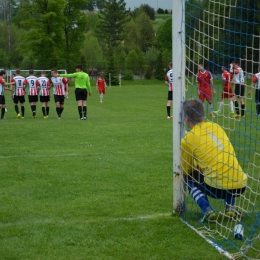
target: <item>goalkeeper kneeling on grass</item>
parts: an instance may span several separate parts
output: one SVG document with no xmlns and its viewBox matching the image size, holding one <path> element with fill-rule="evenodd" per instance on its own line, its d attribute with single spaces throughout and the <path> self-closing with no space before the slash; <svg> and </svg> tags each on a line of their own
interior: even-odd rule
<svg viewBox="0 0 260 260">
<path fill-rule="evenodd" d="M 182 170 L 183 174 L 186 178 L 186 183 L 191 196 L 196 202 L 200 208 L 203 214 L 202 223 L 211 220 L 216 219 L 217 215 L 208 200 L 207 196 L 217 199 L 223 199 L 225 203 L 225 214 L 230 217 L 235 218 L 241 218 L 241 213 L 235 207 L 235 198 L 239 196 L 246 190 L 247 176 L 243 171 L 238 161 L 233 147 L 228 137 L 223 129 L 218 124 L 211 122 L 204 122 L 205 114 L 205 107 L 201 101 L 194 99 L 190 99 L 183 102 L 183 120 L 190 130 L 185 137 L 182 138 L 181 145 Z"/>
</svg>

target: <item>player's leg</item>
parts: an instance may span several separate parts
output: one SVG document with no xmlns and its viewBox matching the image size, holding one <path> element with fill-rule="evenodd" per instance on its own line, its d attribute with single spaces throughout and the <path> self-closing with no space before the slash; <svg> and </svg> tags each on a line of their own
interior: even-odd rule
<svg viewBox="0 0 260 260">
<path fill-rule="evenodd" d="M 210 107 L 210 115 L 211 117 L 215 117 L 214 113 L 213 112 L 213 105 L 212 94 L 211 89 L 206 89 L 208 90 L 204 92 L 204 95 Z"/>
<path fill-rule="evenodd" d="M 81 96 L 82 100 L 82 104 L 83 114 L 83 119 L 86 120 L 87 120 L 87 101 L 88 93 L 86 89 L 85 89 L 83 90 L 82 91 L 82 98 Z"/>
<path fill-rule="evenodd" d="M 245 85 L 241 85 L 240 92 L 240 98 L 241 112 L 241 117 L 245 117 L 245 106 L 244 97 L 245 89 Z"/>
<path fill-rule="evenodd" d="M 18 120 L 20 117 L 21 119 L 20 111 L 19 113 L 18 101 L 18 97 L 19 96 L 15 95 L 14 94 L 13 99 L 15 111 L 17 115 Z"/>
<path fill-rule="evenodd" d="M 168 91 L 167 106 L 167 117 L 168 119 L 171 118 L 171 112 L 172 98 L 172 91 Z"/>
<path fill-rule="evenodd" d="M 25 96 L 20 96 L 19 99 L 21 107 L 21 112 L 22 116 L 21 114 L 22 118 L 23 119 L 25 115 L 25 109 L 24 105 L 25 101 Z"/>
<path fill-rule="evenodd" d="M 240 112 L 238 103 L 237 98 L 241 97 L 240 96 L 240 84 L 235 84 L 235 91 L 233 99 L 234 104 L 235 108 L 235 110 L 236 114 L 232 117 L 238 117 L 240 116 Z"/>
<path fill-rule="evenodd" d="M 4 95 L 0 95 L 0 101 L 1 115 L 1 119 L 4 119 L 5 111 L 6 113 L 5 108 L 5 99 Z"/>
<path fill-rule="evenodd" d="M 192 197 L 196 203 L 197 203 L 201 210 L 203 215 L 202 222 L 204 222 L 208 220 L 212 220 L 216 218 L 216 214 L 212 208 L 208 200 L 207 196 L 204 192 L 204 188 L 203 186 L 204 180 L 204 176 L 200 171 L 196 170 L 192 172 L 192 174 L 188 176 L 187 184 L 189 192 Z"/>
<path fill-rule="evenodd" d="M 56 108 L 57 118 L 60 119 L 61 118 L 60 107 L 60 100 L 58 95 L 54 95 L 54 99 Z"/>
<path fill-rule="evenodd" d="M 260 116 L 260 90 L 258 89 L 256 89 L 255 92 L 255 96 L 256 108 L 256 112 L 257 116 Z"/>
</svg>

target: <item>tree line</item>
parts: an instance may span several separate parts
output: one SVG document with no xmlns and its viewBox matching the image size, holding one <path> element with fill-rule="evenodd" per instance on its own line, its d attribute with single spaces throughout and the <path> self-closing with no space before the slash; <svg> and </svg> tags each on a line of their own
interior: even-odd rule
<svg viewBox="0 0 260 260">
<path fill-rule="evenodd" d="M 124 0 L 28 0 L 0 0 L 0 32 L 2 36 L 0 40 L 0 67 L 10 69 L 20 68 L 25 69 L 47 69 L 55 67 L 74 71 L 75 64 L 82 63 L 85 68 L 95 68 L 115 75 L 122 74 L 129 78 L 136 74 L 149 78 L 153 76 L 163 79 L 168 64 L 171 59 L 171 25 L 172 21 L 170 15 L 158 28 L 154 26 L 156 11 L 147 4 L 142 4 L 132 11 L 126 8 L 126 4 Z"/>
</svg>

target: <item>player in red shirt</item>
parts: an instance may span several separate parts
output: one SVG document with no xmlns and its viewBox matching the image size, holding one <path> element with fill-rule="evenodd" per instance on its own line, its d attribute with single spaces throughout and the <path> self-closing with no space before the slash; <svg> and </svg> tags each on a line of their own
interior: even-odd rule
<svg viewBox="0 0 260 260">
<path fill-rule="evenodd" d="M 234 115 L 234 107 L 233 100 L 232 100 L 234 95 L 232 89 L 232 81 L 233 75 L 230 74 L 224 66 L 221 67 L 223 73 L 222 74 L 223 90 L 221 94 L 221 97 L 219 105 L 219 109 L 216 111 L 213 112 L 216 114 L 220 114 L 224 105 L 224 99 L 227 98 L 229 99 L 230 108 L 231 110 L 230 114 L 233 115 Z"/>
<path fill-rule="evenodd" d="M 96 82 L 96 88 L 98 92 L 99 90 L 100 96 L 100 103 L 104 102 L 103 101 L 103 95 L 105 94 L 105 90 L 107 87 L 106 82 L 104 78 L 104 74 L 102 72 Z"/>
<path fill-rule="evenodd" d="M 203 103 L 205 98 L 206 99 L 210 105 L 210 113 L 211 117 L 215 117 L 215 116 L 213 112 L 213 106 L 212 93 L 213 83 L 213 79 L 212 75 L 210 71 L 205 70 L 203 64 L 199 64 L 198 68 L 199 70 L 199 71 L 196 76 L 196 80 L 198 89 L 199 100 L 200 99 Z M 214 88 L 213 91 L 213 92 L 215 96 L 216 92 Z"/>
</svg>

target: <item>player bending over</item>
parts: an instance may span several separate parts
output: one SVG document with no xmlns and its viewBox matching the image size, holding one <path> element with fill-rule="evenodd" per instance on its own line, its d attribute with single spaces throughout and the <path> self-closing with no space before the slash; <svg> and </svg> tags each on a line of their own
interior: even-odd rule
<svg viewBox="0 0 260 260">
<path fill-rule="evenodd" d="M 182 172 L 185 177 L 186 183 L 191 196 L 196 202 L 200 208 L 203 215 L 201 222 L 214 219 L 218 216 L 208 201 L 207 196 L 217 199 L 223 199 L 225 203 L 225 212 L 226 216 L 241 219 L 241 213 L 235 207 L 235 203 L 236 197 L 240 196 L 245 191 L 247 182 L 247 176 L 243 171 L 238 161 L 233 147 L 228 137 L 223 129 L 218 124 L 211 122 L 204 122 L 205 114 L 205 109 L 202 102 L 196 99 L 186 100 L 183 104 L 183 119 L 185 123 L 191 130 L 181 139 L 181 160 Z"/>
</svg>

